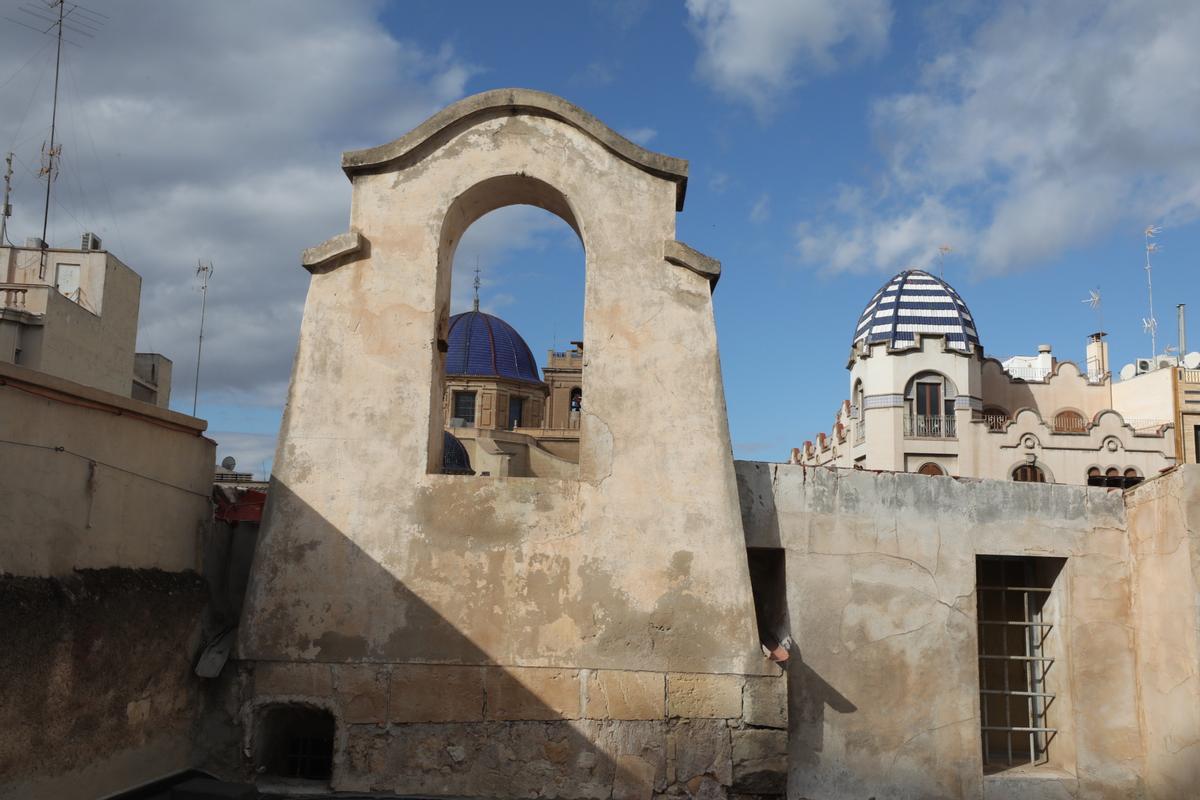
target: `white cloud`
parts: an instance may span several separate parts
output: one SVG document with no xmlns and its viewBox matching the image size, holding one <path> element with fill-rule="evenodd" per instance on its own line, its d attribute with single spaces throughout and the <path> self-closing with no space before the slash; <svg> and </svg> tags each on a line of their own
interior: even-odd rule
<svg viewBox="0 0 1200 800">
<path fill-rule="evenodd" d="M 109 20 L 100 33 L 81 48 L 65 48 L 58 136 L 65 148 L 51 225 L 51 243 L 74 244 L 83 226 L 102 235 L 108 248 L 143 276 L 139 348 L 163 353 L 175 361 L 175 398 L 190 398 L 200 301 L 193 275 L 197 259 L 212 260 L 216 269 L 209 295 L 200 412 L 207 401 L 272 405 L 282 403 L 309 278 L 299 265 L 299 251 L 346 229 L 351 187 L 340 169 L 340 151 L 388 142 L 463 93 L 474 68 L 447 46 L 433 51 L 392 36 L 377 19 L 378 3 L 264 2 L 249 3 L 147 4 L 128 1 L 104 4 Z M 0 75 L 6 78 L 32 56 L 30 67 L 0 89 L 0 150 L 15 146 L 19 172 L 11 230 L 14 240 L 41 233 L 41 189 L 34 174 L 49 118 L 49 78 L 54 51 L 25 29 L 0 25 Z"/>
<path fill-rule="evenodd" d="M 754 223 L 759 224 L 766 222 L 770 217 L 770 197 L 769 193 L 763 193 L 757 199 L 751 209 L 749 216 L 750 221 Z"/>
<path fill-rule="evenodd" d="M 888 142 L 886 169 L 870 192 L 875 200 L 847 209 L 836 208 L 828 219 L 802 227 L 799 246 L 805 259 L 836 269 L 858 266 L 843 253 L 857 248 L 869 267 L 894 270 L 921 254 L 927 256 L 946 240 L 979 270 L 1000 272 L 1052 259 L 1122 225 L 1134 235 L 1150 221 L 1185 222 L 1200 214 L 1200 48 L 1200 6 L 1189 0 L 1168 0 L 1149 4 L 1124 0 L 1119 2 L 1011 3 L 980 25 L 963 42 L 934 53 L 925 65 L 921 83 L 911 91 L 879 99 L 872 109 L 878 140 Z"/>
<path fill-rule="evenodd" d="M 652 140 L 657 136 L 657 130 L 647 127 L 643 127 L 625 131 L 621 134 L 626 138 L 642 146 L 646 146 Z"/>
<path fill-rule="evenodd" d="M 890 0 L 687 0 L 688 19 L 701 47 L 698 68 L 700 75 L 721 93 L 749 103 L 762 118 L 768 116 L 776 97 L 811 73 L 833 70 L 841 61 L 880 55 L 885 49 L 892 18 Z"/>
</svg>

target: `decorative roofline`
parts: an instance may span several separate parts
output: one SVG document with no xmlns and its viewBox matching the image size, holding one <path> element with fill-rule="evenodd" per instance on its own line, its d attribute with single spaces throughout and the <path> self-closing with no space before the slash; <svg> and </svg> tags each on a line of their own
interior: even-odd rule
<svg viewBox="0 0 1200 800">
<path fill-rule="evenodd" d="M 438 144 L 436 139 L 467 123 L 483 118 L 524 113 L 556 119 L 571 125 L 590 136 L 614 154 L 649 173 L 676 183 L 676 211 L 683 211 L 688 175 L 688 161 L 644 149 L 617 133 L 588 112 L 556 95 L 529 89 L 507 88 L 487 91 L 467 97 L 439 111 L 408 133 L 389 143 L 366 149 L 347 151 L 342 154 L 342 167 L 348 177 L 385 171 L 404 169 Z"/>
</svg>

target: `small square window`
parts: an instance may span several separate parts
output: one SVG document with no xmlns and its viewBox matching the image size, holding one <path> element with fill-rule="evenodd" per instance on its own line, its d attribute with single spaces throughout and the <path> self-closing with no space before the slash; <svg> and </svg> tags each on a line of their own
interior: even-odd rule
<svg viewBox="0 0 1200 800">
<path fill-rule="evenodd" d="M 454 391 L 452 397 L 452 425 L 460 427 L 475 427 L 476 391 Z"/>
</svg>

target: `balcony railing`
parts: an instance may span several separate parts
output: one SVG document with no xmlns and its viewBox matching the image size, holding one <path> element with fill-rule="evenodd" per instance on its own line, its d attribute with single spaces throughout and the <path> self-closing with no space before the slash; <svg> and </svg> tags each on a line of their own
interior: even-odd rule
<svg viewBox="0 0 1200 800">
<path fill-rule="evenodd" d="M 904 436 L 915 438 L 956 438 L 956 421 L 954 416 L 906 416 L 904 426 Z"/>
<path fill-rule="evenodd" d="M 9 309 L 37 314 L 46 314 L 48 295 L 50 287 L 40 284 L 28 284 L 0 283 L 0 309 Z"/>
</svg>

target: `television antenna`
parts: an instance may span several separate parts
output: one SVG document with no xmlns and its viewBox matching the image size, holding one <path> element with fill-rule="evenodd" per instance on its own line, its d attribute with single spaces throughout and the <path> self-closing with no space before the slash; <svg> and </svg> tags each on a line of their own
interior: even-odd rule
<svg viewBox="0 0 1200 800">
<path fill-rule="evenodd" d="M 46 178 L 39 277 L 44 279 L 46 270 L 48 222 L 53 182 L 58 175 L 63 145 L 56 142 L 57 115 L 63 42 L 79 47 L 79 43 L 65 36 L 65 32 L 92 39 L 110 17 L 76 3 L 68 4 L 66 0 L 31 0 L 15 9 L 25 16 L 19 19 L 7 16 L 3 18 L 42 35 L 53 35 L 56 40 L 55 67 L 52 100 L 52 111 L 48 142 L 43 143 L 41 162 L 38 175 Z"/>
<path fill-rule="evenodd" d="M 1157 329 L 1157 321 L 1154 314 L 1152 283 L 1151 275 L 1152 273 L 1151 254 L 1160 250 L 1157 242 L 1152 241 L 1161 231 L 1161 227 L 1151 224 L 1144 229 L 1146 258 L 1145 269 L 1147 280 L 1149 304 L 1149 317 L 1143 319 L 1144 332 L 1149 333 L 1152 343 L 1151 354 L 1152 360 L 1157 357 L 1156 337 Z"/>
<path fill-rule="evenodd" d="M 202 305 L 195 374 L 194 393 L 192 414 L 193 418 L 197 413 L 198 392 L 203 335 L 205 321 L 207 290 L 214 271 L 211 261 L 206 265 L 199 260 L 195 273 L 201 280 Z"/>
<path fill-rule="evenodd" d="M 938 248 L 939 277 L 944 278 L 944 266 L 945 256 L 953 251 L 953 248 L 947 244 L 941 244 Z"/>
<path fill-rule="evenodd" d="M 1089 297 L 1080 302 L 1088 305 L 1093 310 L 1097 312 L 1099 328 L 1097 329 L 1104 331 L 1102 315 L 1102 299 L 1099 285 L 1094 289 L 1089 290 Z"/>
</svg>

